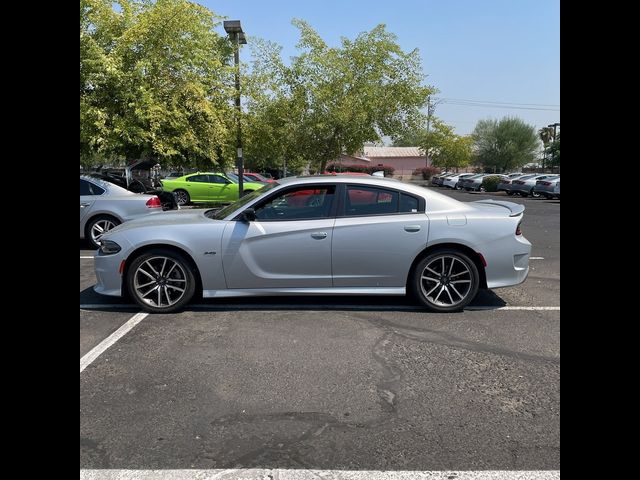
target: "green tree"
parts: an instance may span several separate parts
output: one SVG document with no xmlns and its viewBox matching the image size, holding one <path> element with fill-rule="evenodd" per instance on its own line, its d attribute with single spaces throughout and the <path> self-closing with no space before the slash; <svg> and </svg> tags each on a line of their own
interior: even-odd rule
<svg viewBox="0 0 640 480">
<path fill-rule="evenodd" d="M 519 168 L 535 160 L 539 147 L 538 136 L 534 127 L 525 123 L 520 118 L 506 117 L 499 121 L 494 119 L 480 120 L 475 127 L 473 134 L 475 153 L 475 162 L 488 169 L 507 171 Z"/>
<path fill-rule="evenodd" d="M 81 0 L 81 77 L 80 81 L 81 161 L 89 162 L 98 158 L 154 158 L 167 162 L 189 165 L 209 165 L 233 160 L 233 120 L 235 115 L 229 100 L 233 95 L 233 68 L 230 64 L 231 47 L 226 39 L 217 34 L 214 29 L 220 23 L 219 18 L 206 8 L 185 0 L 121 0 L 117 12 L 109 0 Z"/>
<path fill-rule="evenodd" d="M 560 167 L 560 133 L 558 133 L 555 139 L 548 148 L 547 150 L 549 157 L 549 161 L 552 166 L 556 167 Z"/>
<path fill-rule="evenodd" d="M 418 124 L 421 118 L 420 109 L 433 89 L 422 85 L 423 76 L 420 71 L 420 59 L 416 50 L 406 53 L 398 46 L 395 35 L 386 31 L 384 25 L 379 25 L 369 32 L 363 32 L 353 41 L 343 37 L 339 47 L 329 47 L 307 23 L 301 20 L 294 20 L 293 24 L 299 28 L 301 37 L 297 46 L 301 51 L 287 66 L 280 56 L 281 49 L 273 44 L 259 43 L 255 55 L 250 84 L 260 86 L 259 91 L 249 89 L 248 116 L 251 120 L 247 137 L 247 148 L 266 158 L 279 159 L 297 152 L 290 160 L 310 162 L 314 168 L 323 171 L 329 161 L 335 160 L 342 153 L 355 153 L 367 142 L 380 141 L 383 135 L 393 136 Z"/>
</svg>

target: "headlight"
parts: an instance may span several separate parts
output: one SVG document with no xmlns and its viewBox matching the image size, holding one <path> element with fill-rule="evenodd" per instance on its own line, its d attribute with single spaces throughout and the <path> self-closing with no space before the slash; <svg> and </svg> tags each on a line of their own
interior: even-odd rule
<svg viewBox="0 0 640 480">
<path fill-rule="evenodd" d="M 122 249 L 116 242 L 109 240 L 101 240 L 100 243 L 99 253 L 105 255 L 109 255 L 117 253 Z"/>
</svg>

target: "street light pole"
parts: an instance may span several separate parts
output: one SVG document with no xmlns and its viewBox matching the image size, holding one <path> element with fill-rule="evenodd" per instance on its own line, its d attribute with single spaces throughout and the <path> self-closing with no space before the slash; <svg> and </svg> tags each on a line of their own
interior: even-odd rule
<svg viewBox="0 0 640 480">
<path fill-rule="evenodd" d="M 547 126 L 550 127 L 548 128 L 553 127 L 554 134 L 553 135 L 553 142 L 555 143 L 556 140 L 557 128 L 561 124 L 556 122 L 556 123 Z M 552 161 L 554 166 L 555 166 L 555 148 L 552 154 Z M 551 170 L 553 173 L 553 166 Z"/>
<path fill-rule="evenodd" d="M 241 44 L 246 44 L 246 38 L 238 19 L 231 21 L 223 21 L 225 31 L 229 34 L 231 40 L 234 46 L 235 85 L 236 94 L 235 101 L 235 105 L 237 112 L 237 139 L 236 137 L 237 151 L 236 166 L 238 170 L 239 184 L 239 199 L 243 196 L 244 192 L 243 185 L 243 177 L 244 173 L 242 135 L 241 126 L 241 106 L 240 83 L 239 58 L 239 49 Z"/>
</svg>

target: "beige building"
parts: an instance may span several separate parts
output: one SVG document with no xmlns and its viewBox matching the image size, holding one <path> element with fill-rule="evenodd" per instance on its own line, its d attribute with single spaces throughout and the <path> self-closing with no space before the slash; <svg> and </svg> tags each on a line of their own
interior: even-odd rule
<svg viewBox="0 0 640 480">
<path fill-rule="evenodd" d="M 362 151 L 352 155 L 343 154 L 336 163 L 340 163 L 344 165 L 365 165 L 370 166 L 387 165 L 395 168 L 394 175 L 403 176 L 410 176 L 415 169 L 427 166 L 427 161 L 426 157 L 418 147 L 395 147 L 365 146 Z"/>
</svg>

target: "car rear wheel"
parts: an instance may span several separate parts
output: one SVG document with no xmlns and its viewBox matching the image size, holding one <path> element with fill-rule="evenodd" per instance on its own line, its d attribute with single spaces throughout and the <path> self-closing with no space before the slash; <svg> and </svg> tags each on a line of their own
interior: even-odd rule
<svg viewBox="0 0 640 480">
<path fill-rule="evenodd" d="M 190 202 L 190 197 L 189 193 L 185 190 L 180 189 L 174 191 L 176 200 L 178 204 L 178 205 L 182 206 L 185 205 Z"/>
<path fill-rule="evenodd" d="M 181 308 L 191 300 L 195 292 L 196 284 L 194 271 L 190 262 L 182 255 L 172 250 L 155 249 L 146 252 L 134 259 L 128 270 L 127 277 L 127 285 L 129 293 L 140 306 L 147 311 L 155 313 L 167 313 L 175 311 Z"/>
<path fill-rule="evenodd" d="M 438 312 L 450 312 L 461 311 L 476 296 L 479 286 L 479 274 L 475 263 L 466 255 L 458 250 L 450 249 L 442 249 L 431 253 L 417 264 L 413 276 L 411 288 L 419 302 L 431 310 Z"/>
<path fill-rule="evenodd" d="M 542 195 L 538 192 L 535 192 L 533 188 L 530 191 L 531 196 L 535 198 L 538 198 Z"/>
<path fill-rule="evenodd" d="M 100 246 L 100 240 L 103 235 L 121 223 L 119 220 L 114 217 L 107 215 L 100 215 L 95 217 L 87 224 L 85 236 L 96 250 Z"/>
</svg>

